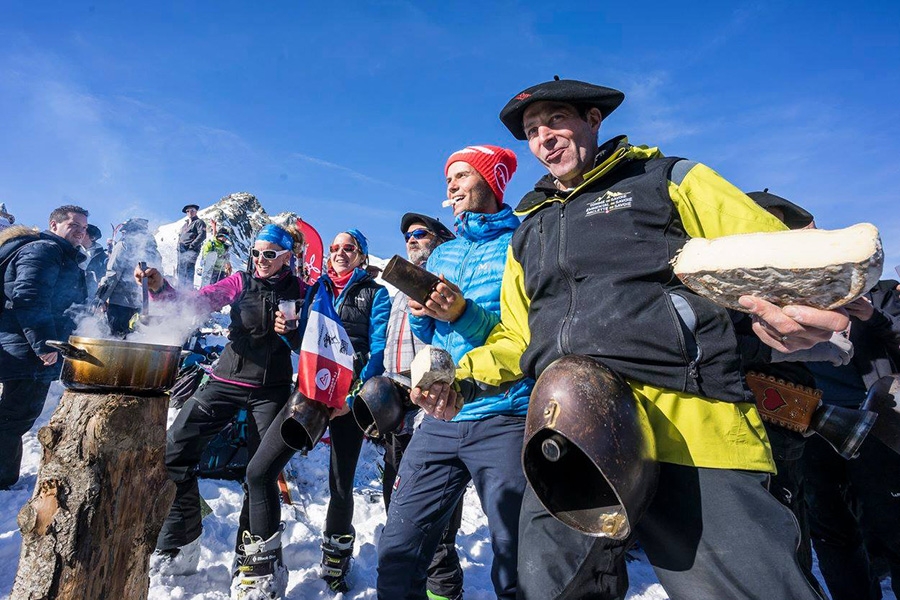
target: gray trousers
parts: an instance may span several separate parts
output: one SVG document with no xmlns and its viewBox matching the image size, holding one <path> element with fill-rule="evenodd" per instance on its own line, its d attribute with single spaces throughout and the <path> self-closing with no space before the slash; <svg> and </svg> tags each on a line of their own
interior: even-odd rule
<svg viewBox="0 0 900 600">
<path fill-rule="evenodd" d="M 672 600 L 758 600 L 795 599 L 821 600 L 802 573 L 797 557 L 799 531 L 793 514 L 766 491 L 767 475 L 742 471 L 700 468 L 661 464 L 659 485 L 654 499 L 636 528 L 635 539 L 641 544 L 660 582 Z M 531 600 L 572 599 L 614 600 L 624 598 L 628 587 L 625 552 L 633 540 L 619 542 L 586 536 L 569 528 L 550 516 L 542 507 L 529 486 L 523 502 L 520 521 L 519 566 L 519 598 Z"/>
</svg>

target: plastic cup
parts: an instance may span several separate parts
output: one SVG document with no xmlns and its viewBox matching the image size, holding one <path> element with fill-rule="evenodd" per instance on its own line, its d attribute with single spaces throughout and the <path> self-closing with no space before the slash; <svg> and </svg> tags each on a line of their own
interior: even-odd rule
<svg viewBox="0 0 900 600">
<path fill-rule="evenodd" d="M 278 302 L 278 309 L 283 315 L 286 322 L 286 327 L 289 329 L 296 329 L 298 325 L 297 303 L 296 300 L 283 300 Z"/>
</svg>

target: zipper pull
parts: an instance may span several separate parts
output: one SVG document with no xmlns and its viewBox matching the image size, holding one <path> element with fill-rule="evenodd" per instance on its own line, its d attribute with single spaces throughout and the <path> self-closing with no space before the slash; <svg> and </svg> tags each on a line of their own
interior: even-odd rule
<svg viewBox="0 0 900 600">
<path fill-rule="evenodd" d="M 695 380 L 697 379 L 699 375 L 697 365 L 697 360 L 692 360 L 688 365 L 688 373 L 691 378 Z"/>
</svg>

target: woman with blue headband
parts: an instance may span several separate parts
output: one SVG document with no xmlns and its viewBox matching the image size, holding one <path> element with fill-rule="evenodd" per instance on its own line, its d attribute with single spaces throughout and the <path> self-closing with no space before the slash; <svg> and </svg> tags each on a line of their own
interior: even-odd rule
<svg viewBox="0 0 900 600">
<path fill-rule="evenodd" d="M 248 414 L 248 453 L 251 460 L 256 453 L 261 440 L 288 400 L 294 376 L 291 353 L 299 350 L 303 327 L 289 329 L 282 313 L 277 310 L 280 301 L 302 301 L 308 293 L 306 284 L 291 272 L 291 255 L 301 255 L 304 241 L 301 233 L 294 228 L 265 225 L 258 234 L 251 250 L 252 273 L 238 272 L 203 288 L 187 299 L 206 311 L 214 311 L 230 304 L 229 341 L 206 383 L 187 401 L 167 433 L 166 463 L 170 478 L 176 485 L 176 497 L 158 539 L 150 568 L 161 574 L 184 574 L 194 572 L 198 565 L 201 528 L 200 496 L 195 468 L 208 443 L 243 408 Z M 236 567 L 240 567 L 232 586 L 232 598 L 280 598 L 287 583 L 287 573 L 281 562 L 280 508 L 277 475 L 252 476 L 249 468 L 238 534 Z M 137 281 L 146 278 L 154 300 L 174 300 L 177 293 L 155 268 L 134 272 Z"/>
<path fill-rule="evenodd" d="M 326 273 L 318 281 L 331 292 L 335 307 L 354 348 L 354 390 L 366 380 L 383 372 L 385 340 L 390 310 L 390 299 L 386 289 L 377 283 L 365 269 L 368 257 L 367 239 L 358 229 L 350 229 L 337 235 L 331 245 Z M 348 404 L 332 414 L 330 424 L 331 446 L 329 484 L 330 495 L 323 541 L 322 575 L 332 592 L 344 592 L 350 589 L 346 580 L 354 547 L 355 531 L 352 525 L 354 479 L 364 434 L 357 424 Z M 273 429 L 262 441 L 256 458 L 248 467 L 248 477 L 258 469 L 275 475 L 285 466 L 294 452 Z M 269 463 L 264 468 L 257 464 L 266 459 Z"/>
</svg>

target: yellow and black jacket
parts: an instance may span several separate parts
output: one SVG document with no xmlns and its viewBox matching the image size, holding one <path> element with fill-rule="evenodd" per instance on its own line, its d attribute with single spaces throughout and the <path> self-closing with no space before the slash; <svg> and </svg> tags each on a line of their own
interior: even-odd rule
<svg viewBox="0 0 900 600">
<path fill-rule="evenodd" d="M 495 387 L 524 376 L 536 377 L 554 360 L 569 353 L 593 356 L 624 375 L 647 410 L 657 441 L 657 458 L 663 462 L 709 467 L 772 470 L 771 455 L 761 422 L 743 380 L 733 327 L 727 312 L 686 289 L 673 274 L 669 262 L 688 239 L 784 229 L 783 225 L 708 167 L 689 161 L 665 157 L 655 148 L 631 146 L 623 136 L 602 145 L 594 169 L 585 175 L 582 185 L 560 192 L 548 175 L 522 201 L 516 211 L 526 217 L 510 245 L 501 293 L 501 323 L 493 330 L 485 345 L 468 353 L 459 363 L 458 379 L 476 383 L 463 389 Z"/>
</svg>

